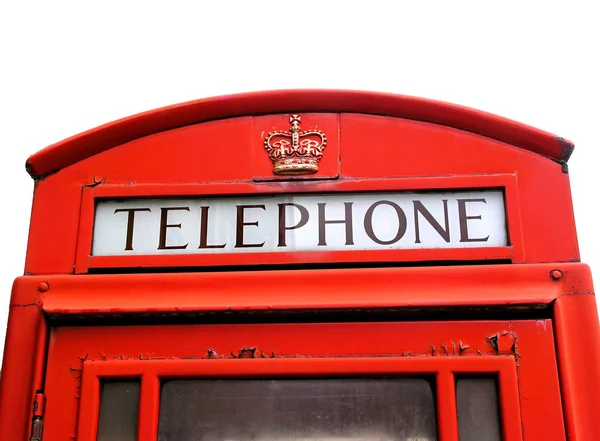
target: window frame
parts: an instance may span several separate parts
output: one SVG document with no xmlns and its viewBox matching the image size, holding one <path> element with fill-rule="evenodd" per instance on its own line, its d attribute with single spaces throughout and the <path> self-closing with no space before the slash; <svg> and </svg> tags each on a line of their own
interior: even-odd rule
<svg viewBox="0 0 600 441">
<path fill-rule="evenodd" d="M 437 376 L 436 401 L 439 441 L 458 441 L 455 389 L 455 375 L 498 375 L 503 434 L 506 441 L 549 439 L 566 439 L 551 319 L 536 320 L 347 322 L 341 323 L 270 323 L 85 326 L 58 326 L 51 330 L 46 387 L 47 411 L 44 431 L 50 440 L 72 435 L 83 441 L 94 441 L 98 415 L 101 379 L 141 378 L 138 440 L 156 440 L 159 410 L 160 378 L 240 378 L 274 376 L 375 376 L 383 374 Z"/>
<path fill-rule="evenodd" d="M 190 378 L 214 379 L 267 377 L 272 378 L 299 377 L 368 377 L 388 375 L 405 376 L 434 376 L 438 436 L 440 441 L 457 439 L 458 424 L 456 410 L 455 380 L 456 375 L 498 375 L 499 403 L 503 436 L 506 441 L 522 441 L 518 385 L 515 358 L 508 356 L 484 356 L 480 357 L 449 357 L 331 358 L 232 359 L 202 360 L 113 360 L 100 363 L 84 363 L 81 391 L 81 402 L 77 440 L 82 441 L 96 441 L 100 400 L 100 384 L 101 380 L 141 379 L 140 406 L 138 428 L 138 439 L 157 440 L 158 431 L 161 384 L 161 378 L 175 379 Z"/>
</svg>

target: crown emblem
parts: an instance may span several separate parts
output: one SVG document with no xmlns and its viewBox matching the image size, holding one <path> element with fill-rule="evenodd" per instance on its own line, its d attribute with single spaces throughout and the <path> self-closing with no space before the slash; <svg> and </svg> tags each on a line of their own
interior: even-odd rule
<svg viewBox="0 0 600 441">
<path fill-rule="evenodd" d="M 318 164 L 322 157 L 327 140 L 325 134 L 318 130 L 311 130 L 301 131 L 300 127 L 301 119 L 300 115 L 290 115 L 290 122 L 291 127 L 289 131 L 277 131 L 269 133 L 264 141 L 264 146 L 273 163 L 273 173 L 277 175 L 297 175 L 312 174 L 318 172 Z"/>
</svg>

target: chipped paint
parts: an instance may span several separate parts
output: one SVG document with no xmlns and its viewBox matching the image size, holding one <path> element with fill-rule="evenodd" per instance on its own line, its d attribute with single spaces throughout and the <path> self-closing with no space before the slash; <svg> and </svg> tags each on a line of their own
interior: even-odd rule
<svg viewBox="0 0 600 441">
<path fill-rule="evenodd" d="M 487 342 L 492 348 L 496 353 L 498 356 L 499 352 L 499 348 L 498 343 L 499 335 L 497 332 L 496 334 L 489 337 L 486 337 Z"/>
</svg>

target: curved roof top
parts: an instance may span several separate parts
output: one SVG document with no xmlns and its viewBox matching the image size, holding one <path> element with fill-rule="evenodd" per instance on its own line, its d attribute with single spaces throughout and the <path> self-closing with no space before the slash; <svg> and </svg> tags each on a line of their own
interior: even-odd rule
<svg viewBox="0 0 600 441">
<path fill-rule="evenodd" d="M 439 124 L 474 133 L 497 140 L 546 156 L 555 161 L 566 162 L 574 148 L 573 143 L 560 137 L 511 120 L 466 107 L 416 97 L 370 92 L 334 90 L 282 90 L 239 94 L 208 98 L 160 108 L 128 117 L 97 127 L 54 144 L 33 155 L 27 160 L 26 167 L 31 177 L 38 179 L 94 155 L 129 141 L 159 132 L 205 121 L 250 115 L 277 113 L 325 112 L 346 112 L 391 116 Z"/>
</svg>

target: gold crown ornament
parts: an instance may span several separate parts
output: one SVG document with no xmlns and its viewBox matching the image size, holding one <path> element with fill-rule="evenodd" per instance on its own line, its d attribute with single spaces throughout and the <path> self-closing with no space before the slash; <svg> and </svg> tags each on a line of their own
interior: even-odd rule
<svg viewBox="0 0 600 441">
<path fill-rule="evenodd" d="M 310 174 L 315 174 L 318 170 L 318 164 L 322 157 L 327 141 L 325 134 L 318 130 L 311 130 L 301 131 L 300 127 L 301 119 L 300 115 L 290 115 L 290 124 L 291 126 L 289 131 L 275 131 L 268 134 L 264 141 L 264 146 L 273 163 L 273 173 L 277 175 L 288 175 L 292 176 Z"/>
</svg>

